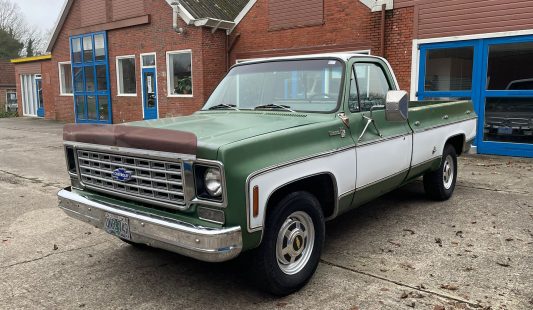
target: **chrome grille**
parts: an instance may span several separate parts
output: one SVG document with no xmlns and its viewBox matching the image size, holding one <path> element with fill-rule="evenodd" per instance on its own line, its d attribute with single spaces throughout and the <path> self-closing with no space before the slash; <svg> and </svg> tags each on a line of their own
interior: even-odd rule
<svg viewBox="0 0 533 310">
<path fill-rule="evenodd" d="M 168 161 L 106 153 L 97 151 L 77 149 L 77 155 L 78 163 L 81 180 L 85 186 L 97 190 L 131 199 L 158 205 L 174 209 L 184 209 L 185 203 L 182 176 L 182 162 L 178 161 Z M 121 168 L 131 174 L 131 180 L 127 181 L 122 181 L 113 177 L 114 171 Z"/>
</svg>

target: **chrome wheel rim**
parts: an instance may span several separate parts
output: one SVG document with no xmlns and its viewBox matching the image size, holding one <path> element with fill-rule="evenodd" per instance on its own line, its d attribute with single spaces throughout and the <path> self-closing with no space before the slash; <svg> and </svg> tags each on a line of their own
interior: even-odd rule
<svg viewBox="0 0 533 310">
<path fill-rule="evenodd" d="M 281 270 L 286 274 L 293 275 L 301 271 L 307 264 L 311 256 L 314 246 L 315 232 L 313 222 L 310 216 L 306 212 L 298 211 L 291 214 L 284 222 L 278 234 L 276 249 L 276 255 L 278 264 Z"/>
<path fill-rule="evenodd" d="M 454 163 L 453 159 L 451 155 L 448 155 L 445 160 L 443 167 L 443 182 L 445 189 L 449 190 L 451 187 L 453 182 L 454 176 Z"/>
</svg>

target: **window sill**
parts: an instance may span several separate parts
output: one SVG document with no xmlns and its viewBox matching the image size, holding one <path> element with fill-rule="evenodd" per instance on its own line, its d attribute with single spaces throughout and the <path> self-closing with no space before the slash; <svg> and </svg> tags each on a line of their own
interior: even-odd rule
<svg viewBox="0 0 533 310">
<path fill-rule="evenodd" d="M 137 94 L 117 94 L 118 97 L 137 97 Z"/>
<path fill-rule="evenodd" d="M 193 98 L 194 95 L 190 94 L 192 95 L 179 95 L 173 94 L 175 95 L 167 95 L 167 97 L 172 98 Z"/>
<path fill-rule="evenodd" d="M 63 97 L 72 97 L 75 95 L 71 93 L 69 93 L 71 94 L 67 93 L 60 93 L 60 96 Z"/>
</svg>

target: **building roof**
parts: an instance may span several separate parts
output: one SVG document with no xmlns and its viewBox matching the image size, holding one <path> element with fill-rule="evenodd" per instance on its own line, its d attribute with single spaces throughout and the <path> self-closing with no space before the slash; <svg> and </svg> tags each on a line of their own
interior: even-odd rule
<svg viewBox="0 0 533 310">
<path fill-rule="evenodd" d="M 15 87 L 16 85 L 16 80 L 15 69 L 14 64 L 13 64 L 8 60 L 6 60 L 0 59 L 0 86 L 5 87 Z"/>
<path fill-rule="evenodd" d="M 208 1 L 198 0 L 180 0 L 179 3 L 196 19 L 210 18 L 228 21 L 234 21 L 247 5 L 251 1 L 247 0 L 212 0 Z"/>
<path fill-rule="evenodd" d="M 257 0 L 167 0 L 166 1 L 171 7 L 177 5 L 179 16 L 189 25 L 194 25 L 200 27 L 209 27 L 217 29 L 224 29 L 228 31 L 233 30 L 236 26 L 253 6 Z M 51 52 L 71 8 L 74 0 L 66 0 L 63 6 L 60 14 L 50 38 L 47 48 L 47 52 Z"/>
</svg>

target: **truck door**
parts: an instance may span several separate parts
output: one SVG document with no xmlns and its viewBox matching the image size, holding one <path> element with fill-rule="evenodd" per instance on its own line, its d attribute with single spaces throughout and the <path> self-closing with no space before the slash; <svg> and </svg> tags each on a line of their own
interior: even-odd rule
<svg viewBox="0 0 533 310">
<path fill-rule="evenodd" d="M 385 106 L 387 93 L 391 90 L 397 90 L 397 85 L 385 62 L 377 59 L 363 59 L 353 64 L 352 78 L 356 84 L 352 83 L 352 88 L 356 85 L 357 91 L 351 89 L 349 102 L 350 116 L 350 130 L 356 145 L 357 170 L 356 175 L 356 194 L 354 200 L 356 204 L 363 203 L 397 187 L 403 182 L 410 168 L 412 152 L 412 132 L 407 121 L 397 122 L 390 122 L 385 119 Z"/>
</svg>

